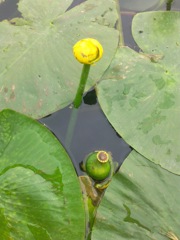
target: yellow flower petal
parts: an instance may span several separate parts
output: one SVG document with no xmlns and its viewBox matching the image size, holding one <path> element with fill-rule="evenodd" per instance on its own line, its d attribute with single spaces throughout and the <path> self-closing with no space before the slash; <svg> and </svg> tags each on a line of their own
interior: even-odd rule
<svg viewBox="0 0 180 240">
<path fill-rule="evenodd" d="M 74 55 L 77 60 L 81 63 L 85 64 L 89 64 L 89 65 L 93 64 L 99 60 L 100 59 L 101 59 L 103 52 L 103 48 L 101 44 L 96 40 L 91 38 L 86 38 L 88 39 L 83 39 L 79 41 L 74 45 L 73 50 Z"/>
</svg>

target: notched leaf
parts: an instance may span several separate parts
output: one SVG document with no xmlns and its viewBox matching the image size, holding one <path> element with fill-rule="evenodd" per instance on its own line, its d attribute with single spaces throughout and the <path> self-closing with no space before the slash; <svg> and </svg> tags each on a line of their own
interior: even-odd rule
<svg viewBox="0 0 180 240">
<path fill-rule="evenodd" d="M 47 0 L 38 0 L 32 1 L 20 0 L 18 4 L 18 9 L 22 17 L 4 21 L 0 23 L 0 51 L 2 54 L 0 61 L 0 91 L 4 92 L 0 96 L 0 109 L 9 108 L 36 118 L 40 118 L 52 113 L 68 105 L 73 101 L 78 85 L 79 74 L 81 70 L 81 66 L 75 59 L 72 53 L 72 47 L 79 39 L 90 37 L 97 39 L 103 46 L 106 56 L 92 69 L 86 89 L 87 90 L 93 86 L 100 78 L 109 65 L 118 44 L 118 31 L 111 27 L 117 19 L 117 14 L 114 0 L 104 0 L 100 2 L 95 0 L 89 0 L 67 11 L 68 6 L 72 4 L 72 0 L 55 0 L 51 1 Z M 13 83 L 16 87 L 16 91 L 9 92 Z M 99 18 L 100 15 L 101 23 L 93 22 L 94 19 Z M 3 89 L 8 89 L 8 91 L 3 91 Z"/>
<path fill-rule="evenodd" d="M 125 140 L 132 147 L 150 160 L 161 165 L 164 168 L 176 174 L 180 174 L 180 164 L 176 160 L 178 155 L 180 155 L 180 130 L 179 126 L 180 106 L 180 99 L 178 90 L 180 86 L 179 62 L 180 50 L 174 43 L 178 41 L 177 33 L 180 28 L 180 13 L 165 13 L 155 12 L 149 12 L 136 15 L 133 20 L 133 34 L 143 53 L 138 53 L 127 47 L 122 47 L 117 50 L 116 55 L 107 71 L 105 72 L 101 82 L 97 85 L 98 99 L 103 111 L 111 124 L 115 129 Z M 158 20 L 151 26 L 151 21 L 154 15 L 164 19 L 167 25 L 161 25 Z M 143 34 L 137 34 L 137 29 L 143 29 Z M 169 21 L 174 23 L 172 29 Z M 167 17 L 166 21 L 163 16 Z M 161 144 L 166 142 L 169 144 Z M 157 51 L 154 50 L 156 46 Z"/>
</svg>

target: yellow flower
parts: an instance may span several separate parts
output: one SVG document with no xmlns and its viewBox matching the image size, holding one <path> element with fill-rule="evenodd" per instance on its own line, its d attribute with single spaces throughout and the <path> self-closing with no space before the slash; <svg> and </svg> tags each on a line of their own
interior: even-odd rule
<svg viewBox="0 0 180 240">
<path fill-rule="evenodd" d="M 103 48 L 101 44 L 96 40 L 91 38 L 86 38 L 88 39 L 83 39 L 79 41 L 75 44 L 73 48 L 73 52 L 75 57 L 80 63 L 85 64 L 91 65 L 92 64 L 96 62 L 100 59 L 101 59 L 103 52 Z"/>
</svg>

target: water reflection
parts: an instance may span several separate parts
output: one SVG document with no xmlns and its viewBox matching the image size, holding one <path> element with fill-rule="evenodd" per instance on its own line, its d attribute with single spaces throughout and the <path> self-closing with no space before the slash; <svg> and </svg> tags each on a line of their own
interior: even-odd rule
<svg viewBox="0 0 180 240">
<path fill-rule="evenodd" d="M 132 149 L 130 147 L 116 132 L 110 124 L 104 115 L 98 103 L 92 105 L 92 103 L 96 98 L 94 90 L 92 90 L 85 95 L 85 101 L 78 110 L 76 108 L 76 113 L 74 118 L 73 133 L 71 130 L 67 139 L 68 128 L 71 124 L 72 119 L 73 109 L 69 106 L 39 121 L 43 123 L 51 129 L 67 150 L 73 162 L 75 167 L 78 174 L 82 175 L 83 173 L 78 165 L 84 160 L 84 157 L 88 154 L 96 150 L 104 150 L 112 152 L 113 159 L 121 164 Z M 92 96 L 92 99 L 88 102 L 89 96 Z"/>
<path fill-rule="evenodd" d="M 21 13 L 19 12 L 17 8 L 17 3 L 20 1 L 16 0 L 6 0 L 1 3 L 0 4 L 0 21 L 5 20 L 3 19 L 7 19 L 9 20 L 16 17 L 21 17 Z"/>
</svg>

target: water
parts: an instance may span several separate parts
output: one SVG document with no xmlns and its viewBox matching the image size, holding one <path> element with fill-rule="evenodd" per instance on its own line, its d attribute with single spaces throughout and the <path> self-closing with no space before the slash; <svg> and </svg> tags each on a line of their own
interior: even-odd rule
<svg viewBox="0 0 180 240">
<path fill-rule="evenodd" d="M 8 19 L 8 20 L 13 18 L 16 17 L 20 17 L 21 15 L 19 11 L 17 10 L 17 6 L 18 0 L 5 0 L 4 2 L 0 1 L 0 21 L 5 20 L 3 19 Z"/>
<path fill-rule="evenodd" d="M 64 146 L 67 150 L 73 162 L 78 174 L 82 174 L 79 164 L 82 162 L 86 155 L 93 151 L 98 150 L 104 150 L 112 152 L 113 159 L 117 161 L 121 164 L 130 152 L 132 150 L 116 132 L 112 127 L 104 115 L 97 101 L 95 92 L 96 91 L 92 90 L 85 95 L 84 100 L 81 106 L 78 111 L 77 118 L 73 134 L 71 141 L 66 142 L 68 128 L 73 110 L 70 105 L 67 107 L 47 117 L 40 120 L 40 122 L 44 123 L 56 136 Z"/>
</svg>

